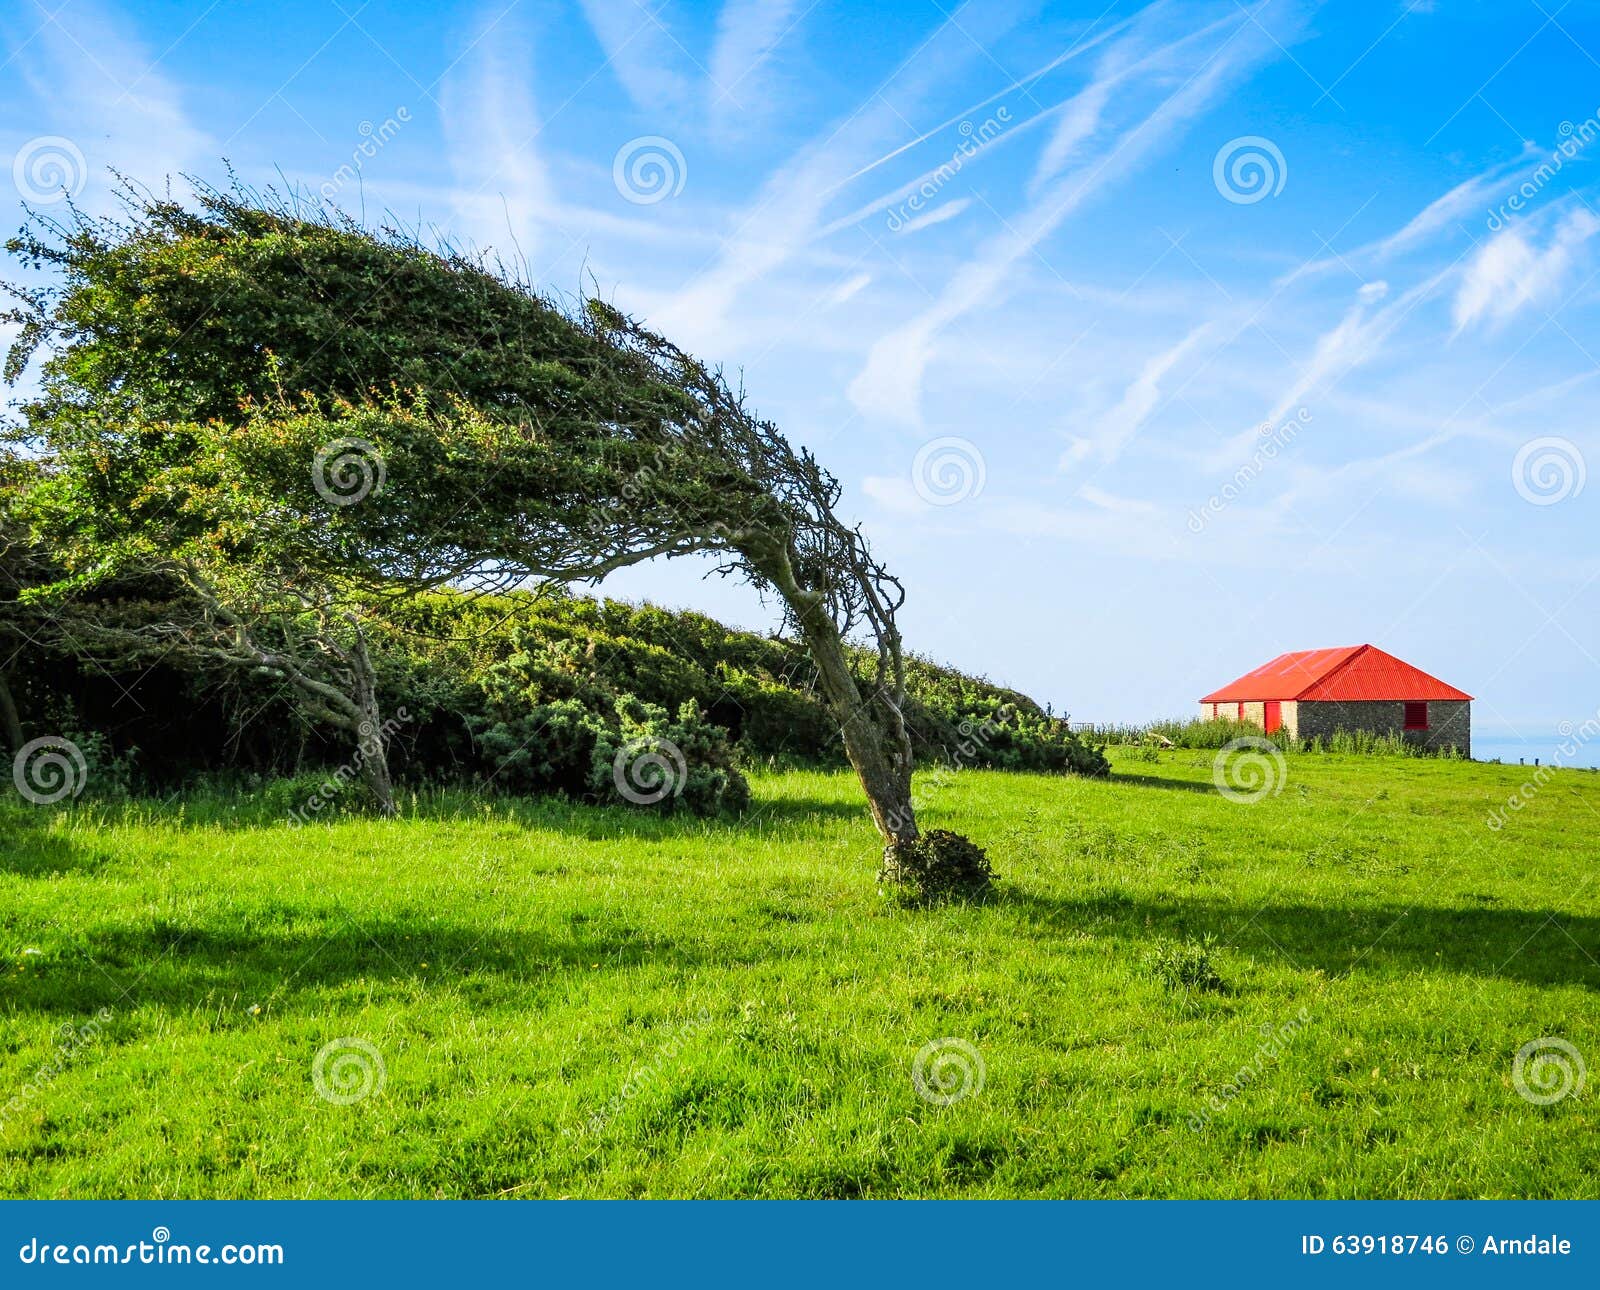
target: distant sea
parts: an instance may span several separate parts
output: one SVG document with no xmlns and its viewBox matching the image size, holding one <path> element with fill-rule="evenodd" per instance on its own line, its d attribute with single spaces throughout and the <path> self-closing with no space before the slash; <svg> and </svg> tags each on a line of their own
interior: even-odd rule
<svg viewBox="0 0 1600 1290">
<path fill-rule="evenodd" d="M 1547 734 L 1541 733 L 1522 736 L 1507 734 L 1472 732 L 1472 750 L 1474 758 L 1481 761 L 1495 760 L 1514 765 L 1521 761 L 1530 766 L 1537 760 L 1543 765 L 1558 765 L 1566 767 L 1600 768 L 1600 739 L 1582 740 L 1577 734 L 1564 739 L 1559 732 L 1552 730 Z"/>
</svg>

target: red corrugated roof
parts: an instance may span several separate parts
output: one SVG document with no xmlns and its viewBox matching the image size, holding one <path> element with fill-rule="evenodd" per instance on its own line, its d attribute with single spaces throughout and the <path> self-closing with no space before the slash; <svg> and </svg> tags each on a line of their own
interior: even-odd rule
<svg viewBox="0 0 1600 1290">
<path fill-rule="evenodd" d="M 1253 702 L 1267 700 L 1344 701 L 1379 700 L 1470 700 L 1472 696 L 1371 645 L 1285 653 L 1203 698 L 1199 702 Z"/>
</svg>

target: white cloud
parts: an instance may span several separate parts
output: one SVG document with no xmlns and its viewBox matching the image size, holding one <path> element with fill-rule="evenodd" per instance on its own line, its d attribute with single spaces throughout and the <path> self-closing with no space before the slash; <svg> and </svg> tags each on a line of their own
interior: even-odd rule
<svg viewBox="0 0 1600 1290">
<path fill-rule="evenodd" d="M 1090 197 L 1104 194 L 1136 169 L 1161 145 L 1172 142 L 1194 118 L 1207 109 L 1228 83 L 1274 47 L 1249 36 L 1232 47 L 1250 17 L 1247 13 L 1232 22 L 1232 35 L 1199 64 L 1183 83 L 1140 121 L 1107 146 L 1096 161 L 1085 164 L 1054 183 L 957 271 L 930 307 L 878 341 L 847 391 L 853 403 L 863 413 L 914 425 L 918 422 L 922 377 L 940 332 L 974 308 L 995 302 L 1015 265 L 1036 248 Z M 1186 36 L 1172 45 L 1186 44 Z"/>
<path fill-rule="evenodd" d="M 1036 165 L 1032 186 L 1035 193 L 1050 179 L 1059 174 L 1071 161 L 1076 160 L 1081 149 L 1100 129 L 1102 115 L 1113 90 L 1124 76 L 1121 46 L 1114 46 L 1102 57 L 1096 77 L 1089 85 L 1062 105 L 1056 127 L 1041 153 Z"/>
<path fill-rule="evenodd" d="M 835 307 L 848 301 L 872 282 L 872 275 L 864 272 L 854 275 L 842 282 L 829 293 L 825 302 L 828 307 Z"/>
<path fill-rule="evenodd" d="M 554 199 L 547 167 L 535 144 L 539 115 L 530 87 L 533 79 L 533 56 L 527 41 L 501 29 L 494 40 L 479 42 L 468 62 L 454 70 L 443 88 L 441 103 L 442 126 L 450 145 L 451 162 L 459 187 L 452 195 L 458 229 L 481 248 L 511 243 L 528 257 L 537 254 L 546 221 L 551 217 Z"/>
<path fill-rule="evenodd" d="M 769 177 L 755 198 L 736 218 L 717 260 L 667 301 L 651 321 L 705 353 L 721 349 L 730 337 L 729 314 L 743 291 L 777 271 L 822 234 L 822 214 L 842 187 L 871 168 L 868 158 L 881 154 L 886 141 L 903 132 L 906 111 L 915 111 L 922 98 L 940 89 L 960 70 L 980 57 L 984 41 L 996 39 L 1020 16 L 1008 5 L 971 12 L 961 9 L 962 29 L 957 31 L 948 15 L 857 108 L 824 135 L 807 144 Z"/>
<path fill-rule="evenodd" d="M 35 4 L 31 18 L 41 26 L 27 55 L 15 62 L 46 110 L 35 119 L 68 138 L 84 153 L 92 182 L 105 178 L 110 166 L 159 191 L 169 178 L 181 183 L 179 176 L 219 162 L 222 146 L 187 116 L 178 87 L 163 74 L 132 26 L 115 10 L 86 2 L 47 10 Z M 87 191 L 84 204 L 92 208 L 104 204 L 105 188 L 97 183 Z"/>
<path fill-rule="evenodd" d="M 900 235 L 909 234 L 942 223 L 960 216 L 971 204 L 971 198 L 958 198 L 946 202 L 926 213 L 901 224 L 895 231 Z"/>
<path fill-rule="evenodd" d="M 636 107 L 644 111 L 677 113 L 689 98 L 689 82 L 679 68 L 690 59 L 681 46 L 669 32 L 660 17 L 634 0 L 579 0 L 584 13 L 605 54 L 607 65 Z"/>
<path fill-rule="evenodd" d="M 1265 415 L 1262 424 L 1276 427 L 1314 401 L 1314 393 L 1327 391 L 1355 369 L 1382 353 L 1389 336 L 1411 315 L 1415 307 L 1442 287 L 1454 270 L 1447 268 L 1424 280 L 1378 310 L 1370 309 L 1388 293 L 1373 294 L 1366 283 L 1357 293 L 1357 303 L 1349 307 L 1339 323 L 1319 336 L 1306 364 Z M 1212 463 L 1223 466 L 1249 451 L 1260 433 L 1260 426 L 1252 426 L 1220 445 Z"/>
<path fill-rule="evenodd" d="M 1486 210 L 1495 197 L 1509 195 L 1515 170 L 1527 161 L 1531 150 L 1526 146 L 1518 157 L 1508 162 L 1499 163 L 1456 185 L 1431 202 L 1397 231 L 1345 253 L 1310 262 L 1281 279 L 1279 285 L 1283 286 L 1303 278 L 1337 270 L 1347 270 L 1353 261 L 1380 264 L 1451 233 L 1465 216 Z"/>
<path fill-rule="evenodd" d="M 1498 165 L 1457 185 L 1428 205 L 1401 229 L 1364 249 L 1381 259 L 1397 255 L 1431 239 L 1457 222 L 1469 212 L 1475 214 L 1498 192 L 1504 190 L 1508 165 Z M 1514 164 L 1520 164 L 1526 154 L 1522 156 Z"/>
<path fill-rule="evenodd" d="M 1554 299 L 1573 279 L 1580 248 L 1600 230 L 1600 220 L 1582 207 L 1569 210 L 1555 225 L 1546 244 L 1539 246 L 1537 229 L 1531 224 L 1510 227 L 1483 246 L 1467 264 L 1452 308 L 1457 332 L 1483 321 L 1505 321 L 1528 304 Z"/>
<path fill-rule="evenodd" d="M 1147 33 L 1167 34 L 1174 19 L 1168 5 L 1159 0 L 1132 16 L 1130 34 L 1110 45 L 1099 59 L 1088 86 L 1051 111 L 1059 117 L 1055 131 L 1041 152 L 1029 191 L 1035 196 L 1047 183 L 1077 159 L 1102 128 L 1102 120 L 1116 93 L 1120 97 L 1132 96 L 1125 86 L 1136 84 L 1139 77 L 1182 75 L 1182 60 L 1191 47 L 1224 30 L 1238 26 L 1238 13 L 1232 10 L 1196 30 L 1145 53 L 1144 46 Z"/>
<path fill-rule="evenodd" d="M 1148 501 L 1115 495 L 1091 484 L 1085 484 L 1076 489 L 1076 495 L 1099 510 L 1128 515 L 1146 515 L 1159 513 L 1160 508 Z"/>
<path fill-rule="evenodd" d="M 1075 438 L 1062 458 L 1061 467 L 1066 469 L 1092 456 L 1105 465 L 1115 461 L 1127 445 L 1138 433 L 1160 402 L 1164 378 L 1188 357 L 1215 332 L 1217 322 L 1205 322 L 1193 329 L 1176 344 L 1150 358 L 1132 383 L 1127 386 L 1119 402 L 1097 423 L 1093 439 Z"/>
<path fill-rule="evenodd" d="M 718 19 L 716 37 L 710 63 L 707 89 L 712 119 L 722 130 L 736 124 L 748 128 L 771 114 L 771 96 L 758 75 L 795 20 L 799 0 L 726 0 Z"/>
</svg>

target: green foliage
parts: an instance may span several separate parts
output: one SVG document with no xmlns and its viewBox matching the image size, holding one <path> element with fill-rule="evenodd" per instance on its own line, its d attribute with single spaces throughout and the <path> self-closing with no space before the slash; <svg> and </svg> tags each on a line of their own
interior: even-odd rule
<svg viewBox="0 0 1600 1290">
<path fill-rule="evenodd" d="M 581 800 L 588 791 L 596 746 L 606 729 L 603 718 L 575 700 L 565 699 L 546 704 L 539 704 L 492 723 L 484 723 L 476 734 L 480 760 L 478 768 L 487 786 L 516 794 L 556 791 Z M 486 720 L 469 718 L 469 722 Z"/>
<path fill-rule="evenodd" d="M 102 731 L 69 731 L 63 737 L 82 756 L 84 771 L 82 775 L 83 793 L 95 800 L 110 801 L 125 800 L 135 792 L 139 782 L 137 771 L 138 749 L 133 746 L 119 752 L 113 751 L 110 741 Z"/>
<path fill-rule="evenodd" d="M 689 703 L 729 750 L 707 764 L 713 770 L 726 764 L 844 765 L 837 726 L 816 693 L 811 659 L 796 642 L 730 629 L 703 615 L 553 591 L 474 598 L 445 590 L 402 600 L 369 625 L 383 713 L 407 712 L 392 744 L 390 761 L 402 782 L 467 780 L 504 793 L 558 792 L 583 801 L 607 797 L 591 781 L 590 763 L 602 735 L 614 742 L 621 728 L 618 701 L 636 701 L 673 714 Z M 90 676 L 21 642 L 14 688 L 30 729 L 98 729 L 113 753 L 140 745 L 135 786 L 165 791 L 231 766 L 289 775 L 339 765 L 351 756 L 344 739 L 308 726 L 276 682 L 218 672 L 161 651 L 108 664 Z M 1105 756 L 1020 695 L 919 659 L 909 676 L 916 747 L 921 763 L 1104 775 Z M 716 809 L 736 809 L 737 790 L 730 775 L 728 788 L 687 793 L 683 806 L 703 800 Z M 121 621 L 140 622 L 161 617 L 161 601 L 116 601 Z"/>
<path fill-rule="evenodd" d="M 1034 705 L 1021 706 L 1009 698 L 999 701 L 992 697 L 969 699 L 966 711 L 956 714 L 962 740 L 951 757 L 960 763 L 1001 769 L 1063 772 L 1095 776 L 1109 774 L 1109 764 L 1101 747 L 1073 732 L 1066 721 L 1040 712 Z"/>
<path fill-rule="evenodd" d="M 1286 751 L 1315 754 L 1322 753 L 1384 756 L 1461 758 L 1460 750 L 1452 746 L 1435 750 L 1397 733 L 1379 733 L 1363 730 L 1337 730 L 1327 737 L 1317 736 L 1309 739 L 1291 738 L 1282 732 L 1275 733 L 1273 737 Z"/>
<path fill-rule="evenodd" d="M 909 906 L 933 905 L 955 901 L 981 901 L 992 893 L 995 874 L 986 852 L 964 836 L 942 829 L 932 829 L 914 840 L 897 842 L 888 850 L 879 878 L 896 903 Z"/>
<path fill-rule="evenodd" d="M 591 761 L 590 789 L 604 800 L 630 801 L 669 813 L 680 805 L 700 815 L 743 812 L 751 800 L 748 782 L 735 765 L 726 732 L 702 719 L 693 702 L 684 702 L 674 719 L 659 707 L 624 697 L 615 704 L 619 725 L 614 737 L 609 733 L 598 741 Z"/>
<path fill-rule="evenodd" d="M 574 309 L 465 256 L 235 192 L 202 191 L 194 207 L 132 194 L 121 217 L 36 223 L 7 245 L 27 263 L 55 274 L 50 287 L 21 289 L 8 375 L 42 352 L 42 386 L 16 436 L 49 460 L 7 506 L 60 562 L 46 591 L 98 609 L 127 579 L 163 582 L 146 604 L 178 619 L 194 656 L 165 663 L 215 686 L 183 715 L 195 736 L 157 748 L 143 766 L 152 784 L 172 784 L 241 756 L 248 723 L 261 768 L 300 772 L 349 757 L 323 734 L 344 712 L 369 640 L 381 712 L 408 714 L 392 746 L 392 769 L 409 781 L 464 779 L 596 800 L 608 795 L 601 763 L 629 740 L 674 731 L 694 754 L 674 806 L 737 810 L 744 790 L 732 759 L 840 762 L 838 723 L 816 696 L 820 677 L 839 688 L 840 667 L 822 674 L 799 644 L 731 631 L 700 616 L 565 596 L 418 594 L 438 585 L 493 587 L 601 577 L 635 560 L 715 548 L 760 587 L 787 586 L 788 605 L 823 606 L 821 636 L 855 627 L 897 658 L 900 641 L 883 615 L 899 590 L 831 511 L 838 484 L 698 362 L 596 301 Z M 1105 775 L 1105 757 L 1021 695 L 912 658 L 903 710 L 921 761 Z M 100 663 L 110 681 L 137 683 L 150 661 L 129 645 Z M 847 657 L 863 694 L 879 694 L 879 649 L 854 646 Z M 897 699 L 862 706 L 863 728 L 898 723 Z M 337 486 L 341 462 L 363 478 L 358 498 Z M 297 686 L 299 712 L 266 679 Z M 270 669 L 255 665 L 268 649 L 286 661 Z"/>
<path fill-rule="evenodd" d="M 726 731 L 703 720 L 692 701 L 684 703 L 674 719 L 661 708 L 627 695 L 616 700 L 610 713 L 600 713 L 571 698 L 535 705 L 483 725 L 477 734 L 478 770 L 487 785 L 516 795 L 556 791 L 580 801 L 640 806 L 668 813 L 680 808 L 701 815 L 741 812 L 749 803 L 749 784 L 736 765 Z"/>
</svg>

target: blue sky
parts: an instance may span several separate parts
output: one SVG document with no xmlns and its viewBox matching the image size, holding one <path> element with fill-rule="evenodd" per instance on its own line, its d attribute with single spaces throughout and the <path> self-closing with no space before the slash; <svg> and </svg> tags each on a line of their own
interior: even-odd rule
<svg viewBox="0 0 1600 1290">
<path fill-rule="evenodd" d="M 1595 546 L 1600 464 L 1600 17 L 1575 2 L 1096 4 L 599 0 L 454 6 L 323 0 L 206 4 L 4 1 L 0 153 L 12 159 L 0 215 L 16 226 L 24 195 L 48 202 L 66 181 L 90 210 L 106 207 L 108 165 L 151 183 L 176 173 L 295 184 L 376 221 L 384 212 L 522 260 L 537 280 L 571 294 L 587 284 L 743 377 L 755 404 L 840 475 L 846 504 L 910 588 L 903 623 L 913 648 L 1021 688 L 1080 719 L 1131 720 L 1192 711 L 1197 696 L 1285 649 L 1373 642 L 1476 694 L 1478 731 L 1545 741 L 1600 709 L 1600 557 Z M 750 626 L 772 621 L 752 595 L 681 565 L 630 570 L 606 590 L 705 610 Z"/>
</svg>

